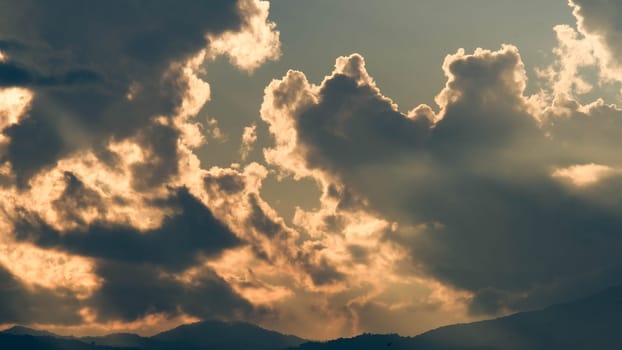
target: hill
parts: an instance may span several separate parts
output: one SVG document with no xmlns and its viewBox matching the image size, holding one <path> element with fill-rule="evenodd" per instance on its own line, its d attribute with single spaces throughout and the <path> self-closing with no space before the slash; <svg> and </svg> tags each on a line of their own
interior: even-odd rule
<svg viewBox="0 0 622 350">
<path fill-rule="evenodd" d="M 151 337 L 143 337 L 133 334 L 113 334 L 101 337 L 61 337 L 48 332 L 17 326 L 0 333 L 0 349 L 67 350 L 205 350 L 209 349 L 244 350 L 361 350 L 389 349 L 394 350 L 601 350 L 617 350 L 622 348 L 622 287 L 615 287 L 589 297 L 566 303 L 554 305 L 541 310 L 520 313 L 496 319 L 472 323 L 447 326 L 427 332 L 415 337 L 403 337 L 396 334 L 377 335 L 365 334 L 352 338 L 342 338 L 326 342 L 308 342 L 298 337 L 282 334 L 245 323 L 231 323 L 216 321 L 208 321 L 184 325 Z"/>
<path fill-rule="evenodd" d="M 79 340 L 45 336 L 19 335 L 9 334 L 2 332 L 0 335 L 0 349 L 7 350 L 22 350 L 26 349 L 31 350 L 121 350 L 120 348 L 93 345 Z M 122 350 L 137 350 L 139 349 L 123 348 Z"/>
<path fill-rule="evenodd" d="M 615 287 L 604 291 L 596 295 L 571 302 L 548 307 L 543 310 L 519 313 L 497 319 L 465 324 L 447 326 L 413 337 L 401 337 L 397 335 L 371 335 L 367 334 L 348 339 L 339 339 L 323 343 L 315 342 L 303 344 L 295 349 L 300 350 L 346 350 L 350 349 L 367 350 L 384 348 L 418 350 L 550 350 L 616 350 L 622 348 L 622 337 L 619 333 L 622 329 L 622 287 Z"/>
<path fill-rule="evenodd" d="M 173 345 L 177 348 L 181 347 L 191 349 L 225 349 L 248 350 L 271 350 L 297 346 L 307 341 L 294 336 L 284 335 L 274 331 L 270 331 L 247 323 L 226 323 L 218 321 L 207 321 L 203 322 L 181 326 L 169 331 L 158 334 L 151 338 L 161 344 L 169 344 Z"/>
<path fill-rule="evenodd" d="M 118 333 L 97 337 L 62 337 L 49 332 L 33 329 L 21 326 L 15 326 L 0 333 L 0 349 L 32 349 L 49 350 L 64 349 L 73 350 L 110 349 L 123 350 L 127 349 L 160 350 L 170 349 L 181 350 L 221 349 L 238 350 L 277 350 L 297 346 L 307 341 L 294 336 L 285 335 L 250 324 L 238 322 L 233 323 L 217 321 L 206 321 L 181 326 L 151 337 L 143 337 L 129 333 Z"/>
</svg>

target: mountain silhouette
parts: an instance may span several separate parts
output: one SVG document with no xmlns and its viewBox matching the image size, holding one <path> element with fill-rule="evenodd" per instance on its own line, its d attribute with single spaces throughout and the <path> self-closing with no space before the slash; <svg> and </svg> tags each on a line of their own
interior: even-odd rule
<svg viewBox="0 0 622 350">
<path fill-rule="evenodd" d="M 127 348 L 119 348 L 115 347 L 99 346 L 76 339 L 71 339 L 63 337 L 41 336 L 8 334 L 3 331 L 0 335 L 0 349 L 7 350 L 122 350 L 137 350 L 139 349 Z"/>
<path fill-rule="evenodd" d="M 0 349 L 6 350 L 21 349 L 46 350 L 192 350 L 347 350 L 376 350 L 380 349 L 401 350 L 594 350 L 622 350 L 622 286 L 608 289 L 595 295 L 567 303 L 554 305 L 541 310 L 524 312 L 492 320 L 442 327 L 414 337 L 403 337 L 396 334 L 375 335 L 363 334 L 353 338 L 342 338 L 325 342 L 308 342 L 300 338 L 264 329 L 251 324 L 236 322 L 207 321 L 181 326 L 151 337 L 142 337 L 134 334 L 120 333 L 99 337 L 61 337 L 49 332 L 18 326 L 0 332 Z"/>
<path fill-rule="evenodd" d="M 56 334 L 47 331 L 43 331 L 17 325 L 17 326 L 12 327 L 3 331 L 2 333 L 12 335 L 23 335 L 36 336 L 61 337 Z"/>
<path fill-rule="evenodd" d="M 538 311 L 524 312 L 492 320 L 448 326 L 427 332 L 415 337 L 401 337 L 395 334 L 383 335 L 366 334 L 348 339 L 339 339 L 323 343 L 313 342 L 300 345 L 296 350 L 345 350 L 352 349 L 362 350 L 381 349 L 438 350 L 599 350 L 615 350 L 622 349 L 622 287 L 615 287 L 604 291 L 596 295 L 567 303 L 554 305 Z"/>
<path fill-rule="evenodd" d="M 250 324 L 238 322 L 205 321 L 186 325 L 183 325 L 168 331 L 160 333 L 152 337 L 142 337 L 138 335 L 129 333 L 118 333 L 96 337 L 69 337 L 59 336 L 49 332 L 37 330 L 21 326 L 15 326 L 0 333 L 0 349 L 29 349 L 52 350 L 60 349 L 77 350 L 105 350 L 109 349 L 124 350 L 134 349 L 151 350 L 192 350 L 215 349 L 238 350 L 277 350 L 297 346 L 308 341 L 295 336 L 285 335 Z"/>
<path fill-rule="evenodd" d="M 115 333 L 104 336 L 94 337 L 81 337 L 76 339 L 87 343 L 101 346 L 105 346 L 121 348 L 128 348 L 147 349 L 154 348 L 157 344 L 149 338 L 130 333 Z"/>
<path fill-rule="evenodd" d="M 306 340 L 293 336 L 281 334 L 277 332 L 268 330 L 246 323 L 226 323 L 218 321 L 206 321 L 187 325 L 183 325 L 174 329 L 156 335 L 151 338 L 161 344 L 173 344 L 177 346 L 184 346 L 189 349 L 225 349 L 248 350 L 271 350 L 297 346 L 307 341 Z"/>
<path fill-rule="evenodd" d="M 622 339 L 619 334 L 622 329 L 622 287 L 614 287 L 592 296 L 575 301 L 556 305 L 537 311 L 520 313 L 498 319 L 470 324 L 445 327 L 426 333 L 416 338 L 417 344 L 421 349 L 464 349 L 464 343 L 473 348 L 508 350 L 528 349 L 535 350 L 561 350 L 580 349 L 593 350 L 622 349 Z"/>
</svg>

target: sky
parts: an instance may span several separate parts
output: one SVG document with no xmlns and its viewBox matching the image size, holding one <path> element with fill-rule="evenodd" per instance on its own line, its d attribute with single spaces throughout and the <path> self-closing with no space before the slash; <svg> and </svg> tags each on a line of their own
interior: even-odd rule
<svg viewBox="0 0 622 350">
<path fill-rule="evenodd" d="M 622 2 L 618 0 L 527 1 L 455 0 L 273 0 L 155 1 L 99 2 L 26 0 L 0 3 L 0 326 L 20 324 L 66 334 L 101 334 L 125 331 L 148 335 L 185 323 L 206 320 L 243 321 L 310 339 L 326 339 L 368 332 L 413 335 L 444 325 L 490 318 L 570 300 L 620 283 L 622 238 L 620 135 L 622 128 Z"/>
</svg>

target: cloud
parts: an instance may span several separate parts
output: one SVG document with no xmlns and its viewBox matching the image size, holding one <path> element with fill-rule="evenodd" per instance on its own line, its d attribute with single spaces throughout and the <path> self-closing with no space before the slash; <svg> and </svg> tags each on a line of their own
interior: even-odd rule
<svg viewBox="0 0 622 350">
<path fill-rule="evenodd" d="M 543 70 L 537 69 L 541 76 L 546 77 L 550 84 L 546 93 L 541 94 L 538 98 L 546 101 L 540 108 L 550 113 L 561 114 L 571 113 L 572 106 L 580 96 L 593 91 L 597 87 L 601 87 L 613 84 L 621 92 L 619 84 L 622 80 L 622 63 L 618 59 L 621 49 L 619 42 L 621 34 L 620 29 L 620 21 L 617 15 L 620 11 L 620 4 L 615 1 L 594 1 L 572 0 L 567 3 L 573 10 L 573 14 L 577 22 L 576 29 L 569 25 L 558 25 L 554 27 L 559 45 L 552 51 L 556 58 L 555 63 Z"/>
<path fill-rule="evenodd" d="M 9 62 L 0 63 L 0 81 L 2 86 L 15 87 L 42 86 L 67 86 L 94 83 L 98 82 L 101 78 L 96 73 L 86 70 L 79 70 L 71 71 L 59 76 L 42 76 L 36 73 L 29 71 L 25 68 Z"/>
<path fill-rule="evenodd" d="M 472 293 L 470 312 L 492 314 L 538 306 L 602 288 L 611 284 L 622 262 L 615 252 L 622 244 L 622 238 L 618 234 L 622 218 L 613 205 L 619 198 L 611 186 L 609 195 L 602 191 L 618 182 L 618 176 L 590 178 L 595 187 L 578 189 L 566 186 L 550 176 L 560 169 L 581 170 L 577 165 L 597 162 L 604 167 L 615 167 L 611 153 L 615 138 L 598 136 L 597 129 L 616 126 L 620 116 L 615 107 L 598 103 L 585 107 L 578 105 L 565 118 L 549 115 L 543 123 L 543 111 L 533 104 L 533 97 L 525 96 L 526 82 L 525 69 L 517 48 L 506 44 L 496 51 L 478 49 L 471 55 L 461 50 L 445 59 L 443 67 L 448 82 L 436 99 L 439 111 L 422 104 L 407 114 L 400 112 L 392 101 L 380 92 L 365 68 L 363 58 L 357 54 L 337 59 L 335 70 L 318 85 L 310 84 L 302 72 L 290 71 L 283 79 L 273 81 L 266 89 L 261 118 L 268 123 L 276 145 L 264 151 L 268 162 L 297 177 L 311 177 L 325 186 L 324 196 L 338 202 L 357 197 L 356 205 L 338 206 L 337 214 L 359 209 L 396 223 L 382 238 L 408 249 L 415 276 L 427 276 L 448 286 Z M 578 149 L 593 144 L 585 150 Z"/>
<path fill-rule="evenodd" d="M 569 3 L 577 20 L 578 30 L 585 36 L 586 40 L 591 41 L 594 47 L 594 56 L 599 61 L 601 70 L 601 77 L 606 80 L 613 80 L 622 81 L 622 63 L 619 59 L 622 49 L 620 45 L 620 40 L 622 36 L 620 29 L 620 20 L 618 15 L 622 8 L 619 1 L 597 1 L 573 0 Z"/>
<path fill-rule="evenodd" d="M 86 147 L 100 149 L 111 140 L 119 141 L 142 134 L 139 139 L 146 141 L 163 137 L 164 128 L 174 129 L 170 122 L 153 126 L 156 117 L 171 121 L 182 108 L 184 97 L 192 85 L 184 70 L 184 64 L 202 50 L 208 49 L 212 39 L 228 33 L 237 33 L 266 26 L 269 33 L 275 25 L 266 25 L 267 5 L 254 1 L 223 1 L 204 3 L 188 1 L 176 5 L 178 10 L 171 12 L 167 5 L 137 2 L 125 4 L 121 7 L 104 4 L 89 6 L 72 1 L 52 5 L 38 0 L 4 8 L 0 31 L 4 37 L 19 44 L 22 49 L 6 48 L 8 60 L 0 65 L 0 74 L 3 85 L 29 87 L 35 95 L 26 118 L 2 132 L 11 139 L 2 158 L 10 163 L 20 185 L 25 186 L 40 169 L 53 167 L 58 160 Z M 175 163 L 177 159 L 174 147 L 164 154 L 154 153 L 161 165 Z M 169 171 L 161 172 L 162 180 L 175 171 L 169 164 Z M 22 23 L 29 23 L 30 30 L 22 31 Z M 270 57 L 259 59 L 255 64 L 259 63 Z M 89 27 L 89 31 L 76 29 Z M 227 42 L 227 38 L 222 38 L 220 42 Z M 147 143 L 146 148 L 155 147 Z"/>
<path fill-rule="evenodd" d="M 239 2 L 239 9 L 243 16 L 250 19 L 244 23 L 244 28 L 240 31 L 229 31 L 219 35 L 209 35 L 210 45 L 209 53 L 212 57 L 223 55 L 229 56 L 231 63 L 240 68 L 251 72 L 268 60 L 276 60 L 281 56 L 280 41 L 280 34 L 276 27 L 276 23 L 272 22 L 268 20 L 270 3 L 266 1 L 243 0 Z"/>
<path fill-rule="evenodd" d="M 18 123 L 24 116 L 25 111 L 29 107 L 32 100 L 32 93 L 26 89 L 20 88 L 6 88 L 0 90 L 0 131 Z M 2 148 L 4 148 L 9 140 L 6 136 L 0 134 L 0 143 Z"/>
<path fill-rule="evenodd" d="M 59 232 L 50 227 L 38 217 L 34 216 L 24 208 L 20 210 L 22 216 L 14 219 L 16 239 L 31 242 L 41 247 L 58 249 L 80 255 L 114 261 L 142 264 L 152 264 L 167 270 L 178 271 L 196 264 L 201 257 L 209 257 L 220 253 L 241 243 L 234 234 L 212 216 L 208 208 L 182 188 L 176 191 L 168 198 L 162 199 L 155 205 L 162 205 L 171 208 L 178 213 L 164 219 L 160 227 L 143 233 L 130 226 L 112 225 L 94 222 L 83 230 Z M 75 193 L 71 186 L 78 187 L 75 178 L 68 178 L 69 186 L 61 198 L 66 201 L 79 200 L 90 200 L 88 195 L 73 197 Z M 62 205 L 63 210 L 71 210 L 70 206 Z"/>
<path fill-rule="evenodd" d="M 205 269 L 189 283 L 176 279 L 174 275 L 168 275 L 153 266 L 115 261 L 101 264 L 97 272 L 105 281 L 88 302 L 89 306 L 97 311 L 97 321 L 104 322 L 113 320 L 132 321 L 139 320 L 147 316 L 161 313 L 170 318 L 182 315 L 194 316 L 203 319 L 217 318 L 226 320 L 230 319 L 249 318 L 255 309 L 249 302 L 235 293 L 227 283 L 211 270 Z"/>
<path fill-rule="evenodd" d="M 81 318 L 79 314 L 79 303 L 71 291 L 60 288 L 51 290 L 39 287 L 30 288 L 23 284 L 13 275 L 0 265 L 0 296 L 3 300 L 0 304 L 0 322 L 5 323 L 29 323 L 36 322 L 62 324 L 65 325 L 80 322 Z"/>
<path fill-rule="evenodd" d="M 272 312 L 260 319 L 265 325 L 307 336 L 324 338 L 363 331 L 353 315 L 357 313 L 358 307 L 386 288 L 411 278 L 405 271 L 396 271 L 408 257 L 405 251 L 383 237 L 391 224 L 361 210 L 337 209 L 339 200 L 332 195 L 323 195 L 321 208 L 306 211 L 299 208 L 291 226 L 260 197 L 261 181 L 269 175 L 265 167 L 252 163 L 244 168 L 211 168 L 204 181 L 210 204 L 216 214 L 250 245 L 225 252 L 220 259 L 207 263 L 240 294 L 255 304 L 268 308 Z M 416 292 L 413 298 L 419 298 L 424 293 L 429 293 L 430 289 L 424 289 L 421 281 L 408 281 L 408 285 L 426 292 Z M 428 303 L 424 302 L 413 308 L 418 310 Z M 330 329 L 318 325 L 330 322 Z M 341 188 L 332 188 L 338 194 Z"/>
<path fill-rule="evenodd" d="M 246 160 L 253 149 L 253 146 L 257 139 L 256 129 L 256 125 L 252 123 L 252 125 L 245 127 L 243 131 L 242 139 L 242 143 L 240 149 L 240 153 L 242 160 Z"/>
<path fill-rule="evenodd" d="M 74 230 L 57 231 L 34 213 L 23 207 L 16 212 L 21 216 L 12 219 L 16 242 L 26 242 L 47 250 L 62 251 L 74 256 L 88 257 L 94 261 L 91 273 L 96 276 L 97 282 L 87 290 L 78 290 L 82 296 L 75 295 L 67 297 L 67 302 L 74 300 L 76 316 L 66 324 L 76 326 L 88 321 L 93 324 L 112 322 L 135 322 L 160 314 L 170 318 L 192 316 L 202 318 L 218 317 L 224 319 L 247 318 L 255 309 L 249 302 L 241 297 L 213 271 L 203 268 L 189 282 L 179 278 L 186 269 L 202 265 L 206 259 L 215 259 L 224 251 L 243 244 L 232 232 L 215 218 L 204 204 L 190 194 L 187 189 L 182 188 L 171 192 L 169 197 L 154 200 L 153 206 L 160 206 L 173 210 L 173 214 L 164 217 L 162 223 L 156 228 L 142 232 L 131 226 L 94 221 L 88 224 L 84 223 Z M 80 210 L 89 210 L 89 207 L 102 208 L 103 203 L 93 190 L 88 189 L 73 174 L 65 174 L 67 186 L 53 206 L 60 208 L 64 220 L 71 222 L 78 221 L 80 217 L 65 217 L 69 215 L 80 215 Z M 33 317 L 19 322 L 30 323 L 54 323 L 44 318 Z M 84 320 L 82 310 L 89 310 L 88 315 L 92 320 Z M 74 283 L 87 283 L 77 279 Z M 20 275 L 23 280 L 28 275 Z M 69 287 L 75 288 L 72 282 Z"/>
<path fill-rule="evenodd" d="M 254 283 L 265 284 L 261 277 L 263 267 L 272 270 L 276 268 L 281 269 L 279 273 L 284 277 L 297 279 L 308 283 L 307 287 L 312 288 L 334 284 L 341 281 L 342 274 L 338 272 L 336 266 L 327 262 L 311 242 L 305 242 L 304 247 L 299 247 L 300 232 L 288 226 L 283 218 L 262 199 L 259 193 L 261 182 L 267 175 L 265 168 L 255 163 L 251 163 L 242 172 L 231 169 L 221 169 L 213 168 L 205 178 L 206 189 L 213 200 L 210 204 L 220 218 L 234 228 L 235 232 L 242 237 L 244 241 L 249 243 L 253 256 L 247 258 L 257 260 L 253 265 L 253 279 L 258 278 Z M 238 264 L 236 275 L 244 275 L 248 264 Z M 226 255 L 222 258 L 226 261 L 228 257 Z M 277 271 L 265 272 L 271 274 Z"/>
<path fill-rule="evenodd" d="M 593 164 L 579 165 L 575 165 L 567 168 L 557 169 L 553 172 L 552 176 L 558 178 L 565 179 L 577 186 L 587 186 L 598 182 L 605 177 L 611 175 L 614 170 L 610 167 L 591 163 Z"/>
<path fill-rule="evenodd" d="M 279 42 L 275 24 L 268 20 L 268 2 L 254 0 L 198 2 L 182 1 L 171 11 L 170 4 L 135 1 L 120 5 L 100 4 L 90 6 L 71 0 L 53 4 L 35 0 L 13 4 L 0 4 L 0 52 L 0 196 L 5 199 L 0 207 L 0 249 L 12 252 L 0 262 L 8 270 L 0 282 L 4 300 L 14 300 L 19 309 L 3 312 L 1 321 L 49 325 L 69 329 L 100 329 L 104 326 L 160 329 L 176 322 L 209 318 L 248 319 L 259 310 L 207 264 L 220 258 L 225 251 L 242 249 L 249 243 L 213 213 L 202 181 L 206 174 L 193 150 L 205 142 L 203 126 L 194 119 L 210 97 L 210 85 L 203 79 L 205 62 L 225 53 L 239 68 L 251 71 L 267 60 L 279 58 Z M 216 123 L 209 131 L 217 139 L 219 131 Z M 45 270 L 54 276 L 37 278 Z M 42 314 L 58 315 L 59 320 Z"/>
<path fill-rule="evenodd" d="M 554 107 L 563 107 L 567 100 L 573 98 L 574 96 L 587 93 L 593 89 L 593 85 L 580 75 L 580 70 L 597 64 L 597 60 L 594 54 L 594 47 L 592 41 L 581 37 L 579 33 L 573 28 L 567 25 L 559 25 L 554 28 L 557 36 L 558 46 L 553 51 L 557 58 L 555 63 L 546 69 L 537 71 L 541 76 L 545 77 L 550 81 L 551 89 L 551 98 Z"/>
</svg>

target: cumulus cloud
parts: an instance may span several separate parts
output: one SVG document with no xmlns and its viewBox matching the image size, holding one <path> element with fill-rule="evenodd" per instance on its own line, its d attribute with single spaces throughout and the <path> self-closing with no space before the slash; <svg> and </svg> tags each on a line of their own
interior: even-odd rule
<svg viewBox="0 0 622 350">
<path fill-rule="evenodd" d="M 2 244 L 22 250 L 21 260 L 27 259 L 41 271 L 57 255 L 69 261 L 63 269 L 52 263 L 57 275 L 72 274 L 82 282 L 53 279 L 41 281 L 7 258 L 1 262 L 16 276 L 15 283 L 34 286 L 42 291 L 36 300 L 63 288 L 71 315 L 63 325 L 72 330 L 125 327 L 153 329 L 154 319 L 166 326 L 172 322 L 208 318 L 262 320 L 287 329 L 294 320 L 307 319 L 290 331 L 300 332 L 314 338 L 357 332 L 361 324 L 351 313 L 380 289 L 384 277 L 399 278 L 389 270 L 405 254 L 392 242 L 381 240 L 390 223 L 355 208 L 361 199 L 349 189 L 327 176 L 317 180 L 325 187 L 322 208 L 316 212 L 298 211 L 293 228 L 260 196 L 261 183 L 268 175 L 268 169 L 254 162 L 244 167 L 202 169 L 193 149 L 209 139 L 220 140 L 224 137 L 216 119 L 210 119 L 204 128 L 192 119 L 210 98 L 210 85 L 202 79 L 202 61 L 225 53 L 238 68 L 251 71 L 264 61 L 279 57 L 278 32 L 268 18 L 268 2 L 228 1 L 205 4 L 180 4 L 181 13 L 171 13 L 156 3 L 138 7 L 130 3 L 112 26 L 108 18 L 117 10 L 101 4 L 90 8 L 74 2 L 53 6 L 42 4 L 31 14 L 26 4 L 10 9 L 11 19 L 2 22 L 1 31 L 9 40 L 2 41 L 2 66 L 3 92 L 2 197 L 10 199 L 3 204 L 2 223 L 7 233 Z M 2 321 L 52 325 L 56 322 L 25 313 L 21 319 L 3 315 Z M 248 154 L 257 138 L 254 125 L 245 130 L 241 156 Z M 344 59 L 342 69 L 350 74 L 361 73 L 362 58 L 357 62 Z M 335 334 L 319 327 L 326 318 L 336 318 Z M 18 19 L 28 16 L 33 30 L 21 33 Z M 81 15 L 55 26 L 70 8 Z M 392 101 L 373 107 L 396 114 Z M 69 30 L 89 23 L 90 34 Z M 363 74 L 358 77 L 361 87 L 371 77 Z M 309 317 L 309 307 L 324 311 Z M 382 254 L 372 254 L 378 243 Z M 352 208 L 352 212 L 338 212 L 343 208 Z M 372 88 L 368 96 L 380 93 Z"/>
<path fill-rule="evenodd" d="M 337 194 L 343 189 L 332 185 L 321 198 L 321 208 L 307 211 L 298 208 L 292 225 L 288 225 L 283 218 L 262 199 L 260 193 L 262 182 L 269 174 L 266 168 L 254 162 L 243 168 L 211 168 L 204 178 L 210 209 L 250 245 L 227 251 L 219 259 L 207 263 L 240 294 L 258 305 L 266 307 L 274 312 L 274 316 L 268 316 L 261 321 L 279 329 L 311 337 L 329 338 L 345 334 L 354 334 L 365 330 L 366 322 L 358 317 L 359 310 L 390 286 L 407 286 L 417 291 L 413 297 L 413 310 L 420 310 L 439 303 L 418 300 L 438 289 L 421 280 L 412 280 L 405 267 L 400 268 L 400 264 L 409 260 L 406 250 L 384 238 L 387 231 L 392 229 L 391 223 L 357 208 L 340 209 Z M 465 320 L 453 306 L 447 308 L 446 319 L 458 321 Z M 442 325 L 441 319 L 430 316 L 425 324 Z M 385 305 L 395 307 L 403 301 L 389 300 Z M 419 331 L 426 327 L 422 324 Z M 195 272 L 189 271 L 189 277 Z"/>
<path fill-rule="evenodd" d="M 554 26 L 558 42 L 558 46 L 552 51 L 556 58 L 555 62 L 545 69 L 538 69 L 537 72 L 548 80 L 550 85 L 546 92 L 542 92 L 535 100 L 546 100 L 540 107 L 545 114 L 562 114 L 567 115 L 573 113 L 573 108 L 581 96 L 593 91 L 595 87 L 600 87 L 614 84 L 620 92 L 620 84 L 622 80 L 622 65 L 618 58 L 620 51 L 619 39 L 620 39 L 619 21 L 620 4 L 616 1 L 596 1 L 570 0 L 569 4 L 577 21 L 576 28 L 566 24 Z"/>
<path fill-rule="evenodd" d="M 533 98 L 525 95 L 526 81 L 525 69 L 517 48 L 505 44 L 498 52 L 478 49 L 471 55 L 461 50 L 445 59 L 443 67 L 448 82 L 436 99 L 438 111 L 422 104 L 409 113 L 401 113 L 390 99 L 382 95 L 366 70 L 362 56 L 356 54 L 338 59 L 334 71 L 319 85 L 310 84 L 302 72 L 290 71 L 283 79 L 273 81 L 266 91 L 261 113 L 275 139 L 275 146 L 265 150 L 267 160 L 281 169 L 298 177 L 311 177 L 326 186 L 325 196 L 339 203 L 338 212 L 364 210 L 396 223 L 383 237 L 408 249 L 416 276 L 427 276 L 448 286 L 471 293 L 469 310 L 474 314 L 491 314 L 541 305 L 611 285 L 622 262 L 615 252 L 622 243 L 618 234 L 621 217 L 612 205 L 619 198 L 613 189 L 607 199 L 594 204 L 594 198 L 603 193 L 603 188 L 617 183 L 616 175 L 604 176 L 612 165 L 610 157 L 600 166 L 581 166 L 605 160 L 599 152 L 610 155 L 613 138 L 602 139 L 594 129 L 617 123 L 619 116 L 615 107 L 597 104 L 587 107 L 576 106 L 571 116 L 542 123 L 541 111 L 534 107 Z M 568 187 L 557 181 L 561 175 L 577 184 L 591 183 L 593 187 Z M 593 141 L 595 146 L 582 152 L 574 152 Z M 575 123 L 591 124 L 585 133 Z"/>
<path fill-rule="evenodd" d="M 159 5 L 138 6 L 128 3 L 124 9 L 106 5 L 92 7 L 70 2 L 51 5 L 43 2 L 34 4 L 21 3 L 17 6 L 4 9 L 3 14 L 12 19 L 3 19 L 2 35 L 21 44 L 24 49 L 9 51 L 9 59 L 3 66 L 12 79 L 7 80 L 10 85 L 30 87 L 36 96 L 24 121 L 3 130 L 10 141 L 3 158 L 10 163 L 20 185 L 24 186 L 42 168 L 53 166 L 59 159 L 85 147 L 101 148 L 111 139 L 121 140 L 135 135 L 159 116 L 172 116 L 178 108 L 188 86 L 181 72 L 173 63 L 183 62 L 207 45 L 206 33 L 212 31 L 219 32 L 240 26 L 245 20 L 238 15 L 235 2 L 221 2 L 203 6 L 189 3 L 180 5 L 181 12 L 172 12 Z M 101 79 L 87 80 L 88 84 L 75 87 L 70 76 L 86 69 Z M 131 99 L 126 99 L 126 93 L 132 86 L 136 87 Z M 114 16 L 118 22 L 111 31 L 109 17 Z M 21 23 L 29 22 L 32 30 L 22 31 Z M 58 88 L 49 88 L 46 76 L 50 78 Z M 70 11 L 72 20 L 64 19 Z M 88 26 L 89 31 L 75 30 Z M 111 44 L 103 48 L 101 41 Z"/>
<path fill-rule="evenodd" d="M 585 40 L 592 42 L 594 57 L 598 60 L 601 70 L 601 77 L 605 80 L 613 80 L 622 81 L 622 62 L 619 58 L 622 51 L 620 44 L 621 35 L 619 14 L 621 9 L 621 5 L 619 1 L 598 1 L 572 0 L 568 2 L 573 8 L 573 13 L 577 19 L 578 30 L 585 36 Z"/>
<path fill-rule="evenodd" d="M 63 326 L 73 330 L 96 329 L 102 325 L 159 328 L 152 324 L 156 318 L 164 327 L 174 321 L 210 318 L 234 319 L 249 318 L 257 309 L 206 263 L 220 258 L 223 253 L 249 244 L 237 234 L 208 207 L 207 193 L 200 184 L 205 173 L 192 149 L 205 143 L 202 125 L 193 119 L 210 98 L 210 85 L 202 79 L 204 62 L 224 53 L 239 67 L 249 71 L 280 54 L 276 25 L 268 20 L 268 2 L 253 0 L 175 3 L 175 12 L 168 5 L 139 1 L 113 5 L 101 4 L 90 6 L 71 0 L 53 4 L 34 0 L 17 4 L 0 3 L 0 131 L 0 195 L 3 199 L 0 214 L 2 260 L 0 288 L 6 306 L 15 305 L 15 310 L 1 310 L 0 321 Z M 217 123 L 208 123 L 207 132 L 214 138 L 223 138 Z M 41 279 L 43 272 L 54 275 Z M 57 319 L 42 314 L 58 315 Z"/>
<path fill-rule="evenodd" d="M 217 35 L 209 35 L 210 47 L 209 52 L 212 57 L 220 55 L 225 55 L 229 56 L 231 63 L 244 70 L 252 71 L 268 60 L 278 59 L 281 55 L 280 44 L 280 34 L 276 27 L 276 23 L 272 22 L 268 20 L 270 3 L 266 1 L 244 0 L 239 2 L 239 9 L 243 16 L 249 19 L 244 25 L 246 27 L 241 31 L 230 31 Z"/>
</svg>

